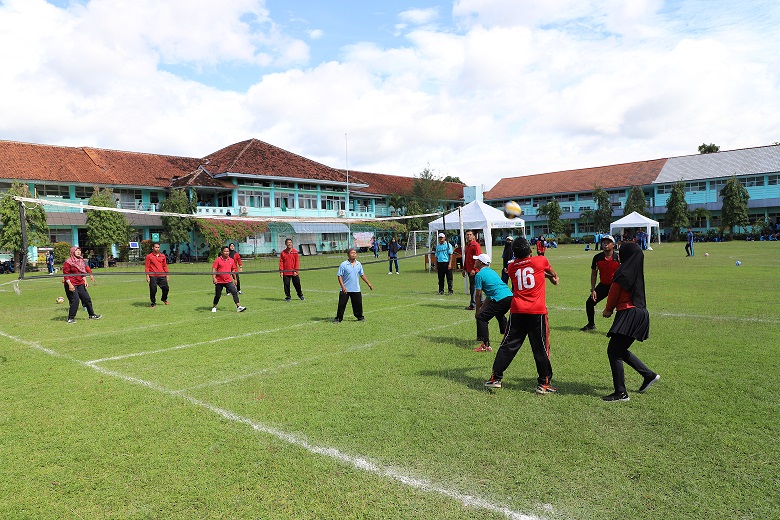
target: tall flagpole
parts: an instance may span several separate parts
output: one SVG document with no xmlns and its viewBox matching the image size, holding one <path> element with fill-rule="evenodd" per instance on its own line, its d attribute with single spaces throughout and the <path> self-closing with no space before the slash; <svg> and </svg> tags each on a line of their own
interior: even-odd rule
<svg viewBox="0 0 780 520">
<path fill-rule="evenodd" d="M 348 218 L 349 206 L 349 179 L 348 156 L 348 148 L 347 133 L 345 133 L 345 154 L 346 176 L 346 205 L 345 207 L 346 211 L 346 215 Z"/>
</svg>

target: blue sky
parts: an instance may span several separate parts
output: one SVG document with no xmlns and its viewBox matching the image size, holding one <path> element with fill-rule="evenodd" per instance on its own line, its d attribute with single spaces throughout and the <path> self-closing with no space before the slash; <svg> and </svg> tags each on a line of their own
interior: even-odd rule
<svg viewBox="0 0 780 520">
<path fill-rule="evenodd" d="M 713 142 L 725 150 L 766 145 L 780 141 L 780 2 L 773 0 L 726 1 L 680 0 L 473 0 L 402 2 L 318 2 L 307 0 L 77 0 L 0 0 L 0 139 L 49 144 L 98 147 L 199 157 L 252 136 L 334 167 L 345 167 L 345 133 L 348 141 L 350 169 L 413 176 L 426 167 L 490 189 L 500 178 L 696 153 L 699 144 Z"/>
</svg>

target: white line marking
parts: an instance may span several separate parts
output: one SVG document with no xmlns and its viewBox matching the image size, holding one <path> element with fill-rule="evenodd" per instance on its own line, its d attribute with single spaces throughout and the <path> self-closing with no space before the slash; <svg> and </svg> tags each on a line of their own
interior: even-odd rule
<svg viewBox="0 0 780 520">
<path fill-rule="evenodd" d="M 709 321 L 722 320 L 750 323 L 761 323 L 780 324 L 780 320 L 776 319 L 767 319 L 750 317 L 711 315 L 704 315 L 681 313 L 659 312 L 650 310 L 651 319 L 654 316 L 660 316 L 676 318 L 683 318 L 700 319 Z M 548 309 L 571 312 L 584 312 L 584 306 L 580 308 L 559 307 L 553 306 L 548 306 Z"/>
<path fill-rule="evenodd" d="M 4 333 L 0 330 L 0 335 L 52 356 L 62 358 L 90 368 L 104 375 L 109 376 L 156 391 L 165 395 L 182 398 L 192 404 L 206 409 L 232 422 L 247 425 L 257 432 L 267 434 L 289 444 L 300 447 L 313 454 L 329 457 L 360 470 L 393 480 L 416 490 L 436 494 L 453 499 L 468 507 L 477 508 L 499 513 L 513 520 L 541 520 L 539 517 L 522 513 L 473 495 L 466 495 L 439 485 L 427 480 L 410 475 L 392 467 L 379 465 L 365 457 L 352 455 L 335 448 L 312 444 L 303 437 L 268 426 L 209 403 L 167 388 L 155 383 L 103 368 L 94 364 L 95 362 L 84 362 L 49 349 L 42 348 L 37 344 Z M 552 512 L 550 505 L 542 505 L 546 511 Z"/>
</svg>

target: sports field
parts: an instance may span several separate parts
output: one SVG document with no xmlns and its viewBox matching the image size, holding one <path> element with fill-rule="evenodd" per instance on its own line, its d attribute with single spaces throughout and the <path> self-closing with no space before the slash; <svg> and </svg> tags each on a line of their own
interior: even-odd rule
<svg viewBox="0 0 780 520">
<path fill-rule="evenodd" d="M 64 291 L 57 275 L 22 281 L 16 295 L 11 274 L 0 277 L 0 519 L 62 518 L 465 519 L 767 519 L 780 517 L 780 281 L 780 244 L 773 242 L 696 244 L 696 257 L 686 258 L 681 244 L 664 244 L 646 253 L 645 267 L 651 338 L 632 348 L 662 379 L 645 394 L 635 393 L 641 378 L 627 367 L 630 402 L 606 403 L 599 398 L 612 391 L 604 334 L 612 321 L 597 316 L 597 333 L 583 333 L 592 255 L 580 246 L 563 246 L 546 252 L 562 283 L 547 289 L 556 395 L 535 395 L 536 373 L 527 343 L 504 375 L 504 387 L 492 394 L 482 389 L 495 353 L 476 353 L 475 329 L 460 275 L 455 277 L 455 296 L 438 296 L 436 275 L 424 272 L 422 258 L 401 259 L 401 275 L 387 275 L 387 264 L 360 254 L 374 291 L 363 285 L 366 323 L 356 322 L 348 307 L 344 323 L 334 324 L 338 286 L 335 267 L 301 272 L 305 301 L 284 302 L 279 274 L 242 274 L 242 302 L 249 310 L 236 314 L 231 298 L 223 296 L 218 313 L 211 313 L 212 283 L 209 275 L 175 275 L 192 267 L 172 265 L 170 305 L 150 308 L 144 275 L 107 276 L 101 268 L 89 290 L 102 320 L 90 321 L 81 309 L 75 325 L 65 325 L 67 307 L 54 302 Z M 319 267 L 345 257 L 318 257 Z M 490 324 L 495 349 L 499 342 L 497 325 Z"/>
</svg>

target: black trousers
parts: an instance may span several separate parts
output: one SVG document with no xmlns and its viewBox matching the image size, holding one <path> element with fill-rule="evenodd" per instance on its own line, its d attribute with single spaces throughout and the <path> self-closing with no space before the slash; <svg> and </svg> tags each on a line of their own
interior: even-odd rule
<svg viewBox="0 0 780 520">
<path fill-rule="evenodd" d="M 489 334 L 489 326 L 488 322 L 495 317 L 499 325 L 499 330 L 502 336 L 506 333 L 507 322 L 506 313 L 509 312 L 512 300 L 512 295 L 498 301 L 491 300 L 486 304 L 482 305 L 479 313 L 476 318 L 477 330 L 477 340 L 483 341 L 485 345 L 490 345 Z"/>
<path fill-rule="evenodd" d="M 303 297 L 301 288 L 300 277 L 298 276 L 290 276 L 284 275 L 283 278 L 284 291 L 286 299 L 291 299 L 290 286 L 291 280 L 294 287 L 299 298 Z"/>
<path fill-rule="evenodd" d="M 595 326 L 595 308 L 596 304 L 607 297 L 609 293 L 610 284 L 605 284 L 599 283 L 596 287 L 596 298 L 595 302 L 589 295 L 585 303 L 587 317 L 589 326 Z"/>
<path fill-rule="evenodd" d="M 453 274 L 452 269 L 449 268 L 449 262 L 437 262 L 438 288 L 439 292 L 443 292 L 444 288 L 444 281 L 446 276 L 448 292 L 453 293 Z"/>
<path fill-rule="evenodd" d="M 610 340 L 607 349 L 607 353 L 612 374 L 614 389 L 616 393 L 622 393 L 626 392 L 623 363 L 627 364 L 645 378 L 656 375 L 635 355 L 628 350 L 634 341 L 633 337 L 615 333 L 610 336 Z"/>
<path fill-rule="evenodd" d="M 95 315 L 92 304 L 92 301 L 85 285 L 74 285 L 74 292 L 69 291 L 66 284 L 64 284 L 66 296 L 69 302 L 69 306 L 68 319 L 75 319 L 76 314 L 80 306 L 78 301 L 81 301 L 81 304 L 87 308 L 88 315 L 91 316 Z"/>
<path fill-rule="evenodd" d="M 221 297 L 223 287 L 228 294 L 232 295 L 234 301 L 237 306 L 240 301 L 238 295 L 238 290 L 233 282 L 229 282 L 227 283 L 219 283 L 215 284 L 215 295 L 213 301 L 213 307 L 216 307 Z"/>
<path fill-rule="evenodd" d="M 474 308 L 475 304 L 475 291 L 474 287 L 475 283 L 475 275 L 468 275 L 468 281 L 470 297 L 470 301 L 469 306 Z"/>
<path fill-rule="evenodd" d="M 238 291 L 240 291 L 241 290 L 240 277 L 238 273 L 239 272 L 235 272 L 236 283 L 235 284 Z"/>
<path fill-rule="evenodd" d="M 150 300 L 152 304 L 156 304 L 157 287 L 160 287 L 162 291 L 161 300 L 166 303 L 169 291 L 168 281 L 165 276 L 157 277 L 151 276 L 149 284 L 150 296 Z"/>
<path fill-rule="evenodd" d="M 340 290 L 339 295 L 338 306 L 336 319 L 340 321 L 343 320 L 346 307 L 348 301 L 351 300 L 353 314 L 355 318 L 360 319 L 364 317 L 363 315 L 362 294 L 361 292 L 350 292 L 346 293 Z"/>
<path fill-rule="evenodd" d="M 501 343 L 492 368 L 493 376 L 497 379 L 502 379 L 505 369 L 509 366 L 522 345 L 527 336 L 529 340 L 538 373 L 538 385 L 550 384 L 553 374 L 549 356 L 549 328 L 546 314 L 511 314 L 508 323 L 508 329 Z"/>
</svg>

